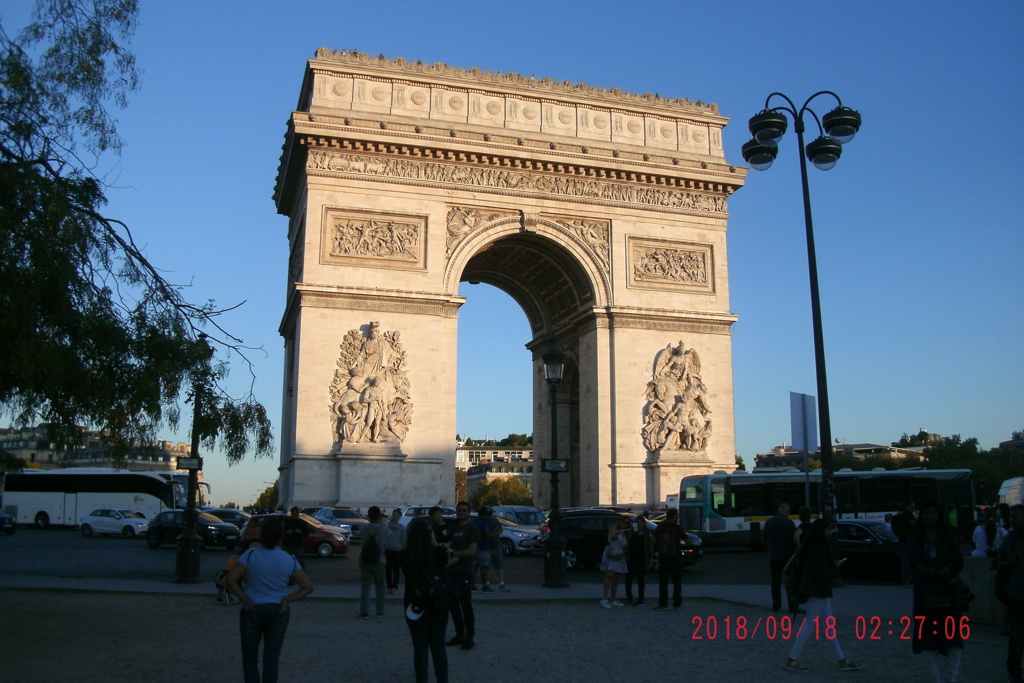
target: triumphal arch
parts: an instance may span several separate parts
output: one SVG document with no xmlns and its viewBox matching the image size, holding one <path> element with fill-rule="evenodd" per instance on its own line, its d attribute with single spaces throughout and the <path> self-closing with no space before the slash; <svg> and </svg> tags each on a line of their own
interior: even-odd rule
<svg viewBox="0 0 1024 683">
<path fill-rule="evenodd" d="M 508 293 L 525 311 L 533 336 L 523 342 L 533 354 L 534 446 L 538 458 L 551 454 L 551 410 L 540 357 L 553 337 L 569 357 L 556 399 L 557 453 L 570 462 L 559 486 L 561 505 L 658 504 L 686 474 L 734 467 L 731 335 L 726 238 L 728 196 L 743 184 L 746 169 L 728 164 L 721 145 L 725 119 L 715 105 L 527 77 L 320 49 L 308 64 L 296 109 L 290 116 L 275 193 L 277 210 L 288 217 L 289 262 L 287 302 L 280 328 L 286 348 L 281 468 L 281 500 L 290 504 L 383 505 L 453 502 L 456 420 L 457 330 L 461 282 L 488 283 Z M 551 495 L 547 476 L 534 476 L 536 503 L 543 508 Z"/>
</svg>

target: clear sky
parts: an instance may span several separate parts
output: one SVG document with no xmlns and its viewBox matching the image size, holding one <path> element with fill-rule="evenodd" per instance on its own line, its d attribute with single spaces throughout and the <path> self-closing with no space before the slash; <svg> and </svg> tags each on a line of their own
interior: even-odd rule
<svg viewBox="0 0 1024 683">
<path fill-rule="evenodd" d="M 1015 128 L 1024 109 L 1024 3 L 990 0 L 833 3 L 780 0 L 768 7 L 758 2 L 444 2 L 145 2 L 132 46 L 144 71 L 142 89 L 118 118 L 127 146 L 119 161 L 108 166 L 108 214 L 126 221 L 149 255 L 175 281 L 192 283 L 190 299 L 246 304 L 223 320 L 230 330 L 266 353 L 256 353 L 255 393 L 279 428 L 283 361 L 278 327 L 284 304 L 287 259 L 286 218 L 276 214 L 272 196 L 286 120 L 296 104 L 306 61 L 319 46 L 587 83 L 605 88 L 714 102 L 733 123 L 724 130 L 726 158 L 743 165 L 740 147 L 749 137 L 745 123 L 775 90 L 801 103 L 815 91 L 832 90 L 863 116 L 863 128 L 831 172 L 810 171 L 834 437 L 850 442 L 887 443 L 916 430 L 977 437 L 987 449 L 1024 427 L 1024 276 L 1024 137 Z M 746 186 L 730 199 L 728 251 L 732 312 L 740 316 L 733 332 L 737 452 L 751 465 L 754 454 L 789 440 L 789 391 L 816 394 L 804 227 L 795 134 L 788 133 L 774 167 L 763 173 L 751 171 Z M 468 301 L 461 311 L 457 431 L 477 438 L 532 432 L 528 332 L 525 316 L 509 297 L 491 287 L 463 285 Z M 217 502 L 248 503 L 277 477 L 278 458 L 252 460 L 229 469 L 219 455 L 207 454 L 205 475 Z M 9 0 L 0 7 L 0 17 L 9 33 L 21 26 L 30 2 Z M 244 367 L 236 363 L 231 380 L 239 394 L 250 380 Z M 819 114 L 833 106 L 821 98 Z"/>
</svg>

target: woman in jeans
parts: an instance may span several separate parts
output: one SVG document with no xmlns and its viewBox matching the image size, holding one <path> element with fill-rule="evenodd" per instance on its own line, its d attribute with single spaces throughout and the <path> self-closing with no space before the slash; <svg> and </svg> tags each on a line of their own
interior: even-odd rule
<svg viewBox="0 0 1024 683">
<path fill-rule="evenodd" d="M 426 683 L 428 679 L 428 659 L 432 656 L 437 683 L 448 683 L 448 667 L 445 643 L 445 636 L 449 611 L 418 603 L 416 587 L 418 579 L 429 571 L 442 572 L 450 560 L 448 551 L 437 543 L 430 523 L 424 519 L 415 519 L 408 526 L 405 545 L 400 554 L 400 563 L 406 579 L 404 598 L 404 605 L 406 609 L 406 622 L 412 638 L 414 657 L 414 669 L 417 683 Z"/>
<path fill-rule="evenodd" d="M 278 679 L 278 662 L 290 616 L 289 603 L 302 599 L 313 591 L 312 584 L 294 557 L 280 547 L 283 526 L 281 518 L 274 517 L 267 520 L 261 530 L 259 547 L 253 546 L 239 557 L 238 563 L 228 575 L 226 580 L 229 591 L 241 601 L 240 624 L 244 681 L 248 683 L 261 683 L 258 659 L 260 641 L 263 640 L 263 670 L 262 683 L 275 683 Z M 288 589 L 289 581 L 293 581 L 300 588 L 290 593 Z M 239 584 L 244 580 L 245 588 Z"/>
</svg>

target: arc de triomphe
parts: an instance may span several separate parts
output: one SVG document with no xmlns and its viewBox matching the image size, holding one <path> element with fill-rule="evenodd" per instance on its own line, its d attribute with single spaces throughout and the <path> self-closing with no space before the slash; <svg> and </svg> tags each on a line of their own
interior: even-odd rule
<svg viewBox="0 0 1024 683">
<path fill-rule="evenodd" d="M 281 499 L 288 504 L 354 505 L 454 502 L 455 420 L 459 282 L 488 283 L 508 293 L 525 310 L 533 337 L 523 341 L 532 353 L 536 504 L 545 508 L 550 495 L 548 477 L 540 474 L 539 459 L 550 454 L 550 409 L 540 356 L 553 336 L 569 356 L 557 400 L 558 454 L 569 459 L 569 472 L 559 480 L 562 505 L 655 504 L 677 490 L 682 475 L 734 468 L 734 440 L 730 313 L 726 248 L 727 197 L 743 184 L 746 169 L 726 163 L 721 134 L 726 121 L 714 105 L 552 81 L 320 49 L 308 63 L 297 106 L 289 121 L 275 193 L 278 212 L 289 217 L 290 252 L 287 303 L 280 329 L 285 341 L 284 409 L 281 438 Z"/>
</svg>

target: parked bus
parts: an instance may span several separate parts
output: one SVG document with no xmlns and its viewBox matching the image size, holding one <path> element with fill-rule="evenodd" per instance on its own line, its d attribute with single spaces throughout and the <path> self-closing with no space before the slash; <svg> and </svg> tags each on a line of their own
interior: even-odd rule
<svg viewBox="0 0 1024 683">
<path fill-rule="evenodd" d="M 808 481 L 811 512 L 817 516 L 821 473 L 815 470 L 808 476 L 800 471 L 780 473 L 723 473 L 688 476 L 681 480 L 679 505 L 680 519 L 686 529 L 698 530 L 705 543 L 753 545 L 762 543 L 761 531 L 766 520 L 775 513 L 781 503 L 789 503 L 794 519 L 800 506 L 804 504 Z M 919 505 L 932 499 L 949 511 L 951 523 L 962 537 L 969 538 L 974 528 L 974 489 L 971 470 L 923 470 L 919 469 L 855 471 L 843 470 L 834 473 L 837 499 L 836 510 L 839 518 L 877 519 L 888 521 L 909 502 Z"/>
<path fill-rule="evenodd" d="M 1004 503 L 1010 506 L 1024 503 L 1024 477 L 1019 477 L 1006 480 L 1002 483 L 998 492 L 998 503 Z"/>
<path fill-rule="evenodd" d="M 151 472 L 133 472 L 103 468 L 69 468 L 6 474 L 4 483 L 3 506 L 21 524 L 33 524 L 41 529 L 51 526 L 77 526 L 81 518 L 98 508 L 116 508 L 137 511 L 149 519 L 165 509 L 184 509 L 187 505 L 188 473 L 175 471 Z M 209 492 L 209 484 L 200 484 L 197 506 L 202 506 Z"/>
</svg>

